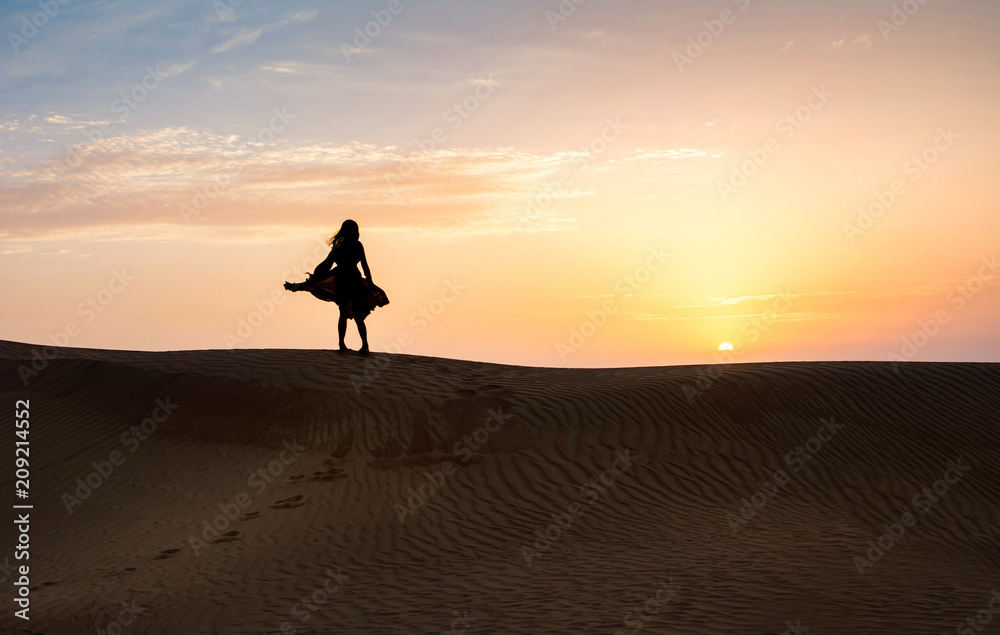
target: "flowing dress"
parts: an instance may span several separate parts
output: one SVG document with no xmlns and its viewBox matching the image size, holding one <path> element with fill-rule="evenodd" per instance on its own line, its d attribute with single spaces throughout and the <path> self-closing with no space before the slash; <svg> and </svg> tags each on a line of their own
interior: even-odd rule
<svg viewBox="0 0 1000 635">
<path fill-rule="evenodd" d="M 364 250 L 360 242 L 334 245 L 327 259 L 320 263 L 305 282 L 296 284 L 286 283 L 285 288 L 292 291 L 307 291 L 320 300 L 336 303 L 347 315 L 349 319 L 365 319 L 375 308 L 387 305 L 389 301 L 384 291 L 362 276 L 358 268 Z"/>
</svg>

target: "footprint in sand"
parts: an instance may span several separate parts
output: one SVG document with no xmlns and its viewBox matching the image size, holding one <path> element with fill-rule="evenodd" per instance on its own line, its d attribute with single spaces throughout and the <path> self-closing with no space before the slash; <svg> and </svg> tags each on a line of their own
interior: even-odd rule
<svg viewBox="0 0 1000 635">
<path fill-rule="evenodd" d="M 114 569 L 107 573 L 104 577 L 114 577 L 128 574 L 136 571 L 136 567 L 129 567 L 119 571 Z"/>
<path fill-rule="evenodd" d="M 310 479 L 310 481 L 319 482 L 330 482 L 342 478 L 346 478 L 346 476 L 341 468 L 333 467 L 325 471 L 318 471 L 314 473 Z"/>
<path fill-rule="evenodd" d="M 180 549 L 169 549 L 161 551 L 156 557 L 155 555 L 154 560 L 158 560 L 170 558 L 180 551 Z"/>
<path fill-rule="evenodd" d="M 243 539 L 243 534 L 238 531 L 234 530 L 213 538 L 208 542 L 215 543 L 220 543 L 237 541 Z"/>
<path fill-rule="evenodd" d="M 301 482 L 305 477 L 305 475 L 295 475 L 290 477 L 289 476 L 289 481 L 293 483 L 293 484 L 297 484 Z"/>
<path fill-rule="evenodd" d="M 38 586 L 29 587 L 29 590 L 34 591 L 38 590 L 42 587 L 46 587 L 51 586 L 58 584 L 57 582 L 46 582 Z"/>
<path fill-rule="evenodd" d="M 290 509 L 303 506 L 304 504 L 304 497 L 301 495 L 297 495 L 290 498 L 278 501 L 269 506 L 273 509 Z"/>
<path fill-rule="evenodd" d="M 249 512 L 243 515 L 238 520 L 243 521 L 251 520 L 257 518 L 261 516 L 261 512 L 257 511 Z"/>
</svg>

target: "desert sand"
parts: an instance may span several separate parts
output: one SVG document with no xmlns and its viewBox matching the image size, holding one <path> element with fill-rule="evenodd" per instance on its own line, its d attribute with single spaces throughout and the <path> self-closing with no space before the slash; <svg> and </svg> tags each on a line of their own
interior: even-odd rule
<svg viewBox="0 0 1000 635">
<path fill-rule="evenodd" d="M 5 571 L 2 632 L 195 634 L 200 633 L 679 633 L 965 633 L 971 617 L 984 632 L 1000 631 L 1000 600 L 992 601 L 1000 581 L 1000 365 L 948 363 L 783 363 L 593 370 L 531 368 L 401 355 L 346 356 L 322 350 L 224 350 L 156 353 L 53 348 L 24 385 L 22 373 L 40 347 L 0 341 L 0 389 L 10 422 L 16 399 L 31 399 L 31 622 L 13 618 L 13 571 Z M 12 462 L 5 457 L 0 478 L 9 528 L 14 494 Z M 5 530 L 0 558 L 14 564 L 14 531 Z M 2 454 L 13 455 L 10 431 Z"/>
</svg>

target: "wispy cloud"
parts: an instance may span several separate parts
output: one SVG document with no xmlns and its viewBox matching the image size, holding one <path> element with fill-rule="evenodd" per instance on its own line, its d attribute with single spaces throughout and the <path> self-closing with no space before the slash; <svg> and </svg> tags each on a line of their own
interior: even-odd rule
<svg viewBox="0 0 1000 635">
<path fill-rule="evenodd" d="M 315 10 L 303 10 L 285 18 L 265 30 L 274 30 L 289 24 L 300 22 L 307 22 L 313 20 L 318 15 L 319 11 L 314 9 Z"/>
<path fill-rule="evenodd" d="M 660 149 L 656 150 L 648 149 L 638 149 L 624 156 L 610 159 L 609 158 L 608 163 L 628 163 L 636 161 L 650 161 L 656 163 L 662 160 L 678 160 L 702 157 L 708 157 L 709 153 L 701 150 L 686 148 L 678 148 L 674 149 Z M 713 121 L 705 125 L 714 125 Z"/>
<path fill-rule="evenodd" d="M 261 66 L 260 69 L 266 71 L 278 73 L 293 74 L 299 74 L 301 71 L 296 68 L 289 66 Z"/>
<path fill-rule="evenodd" d="M 211 53 L 221 53 L 241 47 L 250 45 L 256 42 L 262 34 L 272 32 L 291 24 L 310 21 L 318 15 L 318 10 L 311 10 L 307 11 L 300 11 L 270 24 L 253 29 L 241 27 L 235 35 L 211 49 Z"/>
<path fill-rule="evenodd" d="M 850 43 L 853 46 L 859 46 L 867 48 L 872 46 L 872 36 L 868 34 L 860 36 Z"/>
<path fill-rule="evenodd" d="M 514 230 L 513 215 L 523 210 L 526 199 L 579 160 L 579 152 L 530 152 L 504 148 L 465 148 L 416 153 L 397 147 L 358 143 L 337 144 L 247 143 L 244 138 L 181 127 L 112 136 L 80 147 L 78 165 L 68 168 L 56 159 L 0 166 L 1 189 L 0 215 L 7 237 L 32 236 L 65 228 L 189 224 L 180 212 L 180 205 L 191 201 L 192 192 L 212 190 L 210 205 L 196 220 L 196 224 L 251 228 L 279 223 L 306 225 L 323 222 L 334 211 L 368 210 L 373 228 L 414 227 L 413 218 L 427 231 L 471 234 Z M 703 153 L 671 150 L 643 150 L 625 154 L 630 161 L 697 156 Z M 46 117 L 46 127 L 76 127 L 88 122 L 53 113 Z M 564 229 L 570 219 L 562 218 L 538 225 L 540 230 Z M 587 196 L 587 190 L 572 189 L 562 193 L 562 198 Z M 213 185 L 224 175 L 228 181 L 224 189 Z"/>
<path fill-rule="evenodd" d="M 222 53 L 236 48 L 253 44 L 259 38 L 262 33 L 262 29 L 248 30 L 244 28 L 237 35 L 218 45 L 211 49 L 211 53 Z"/>
<path fill-rule="evenodd" d="M 873 43 L 871 34 L 864 34 L 852 40 L 848 43 L 848 38 L 842 38 L 831 43 L 831 48 L 835 50 L 844 47 L 845 45 L 853 47 L 860 47 L 867 48 L 872 46 Z"/>
<path fill-rule="evenodd" d="M 170 64 L 163 68 L 160 74 L 164 77 L 173 77 L 181 74 L 194 67 L 196 63 L 195 59 L 183 64 Z"/>
</svg>

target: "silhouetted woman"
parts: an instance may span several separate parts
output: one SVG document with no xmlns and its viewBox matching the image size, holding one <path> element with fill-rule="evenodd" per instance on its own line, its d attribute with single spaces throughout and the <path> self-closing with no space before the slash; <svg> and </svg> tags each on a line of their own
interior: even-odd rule
<svg viewBox="0 0 1000 635">
<path fill-rule="evenodd" d="M 293 291 L 308 291 L 321 300 L 334 302 L 339 306 L 340 316 L 338 324 L 339 342 L 339 351 L 344 352 L 351 350 L 346 347 L 345 340 L 348 319 L 354 318 L 362 341 L 361 354 L 368 354 L 369 349 L 365 319 L 373 309 L 390 303 L 385 292 L 373 283 L 363 246 L 359 239 L 359 227 L 355 221 L 346 219 L 338 232 L 328 240 L 331 250 L 326 259 L 316 267 L 304 283 L 285 283 L 285 289 Z M 365 274 L 363 279 L 358 269 L 359 262 Z"/>
</svg>

